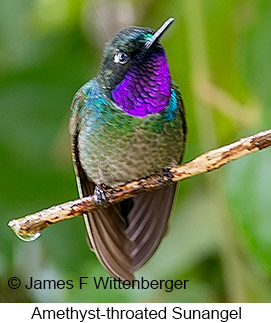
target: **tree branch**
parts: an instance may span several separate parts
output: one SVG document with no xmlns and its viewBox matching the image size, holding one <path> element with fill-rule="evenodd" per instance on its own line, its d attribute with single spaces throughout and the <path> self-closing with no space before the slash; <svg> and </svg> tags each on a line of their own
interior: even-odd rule
<svg viewBox="0 0 271 323">
<path fill-rule="evenodd" d="M 201 155 L 193 160 L 182 165 L 175 166 L 169 170 L 169 175 L 155 174 L 146 178 L 140 179 L 114 189 L 110 188 L 106 190 L 107 201 L 103 203 L 103 207 L 107 207 L 113 204 L 134 196 L 144 191 L 151 191 L 159 188 L 172 182 L 177 182 L 199 174 L 215 170 L 232 161 L 257 151 L 271 146 L 271 129 L 270 129 L 242 139 L 234 143 L 228 145 L 208 152 Z M 94 196 L 89 196 L 84 198 L 64 203 L 18 219 L 10 221 L 8 224 L 21 239 L 30 241 L 35 239 L 40 235 L 42 230 L 52 224 L 77 216 L 79 216 L 86 212 L 90 212 L 100 207 L 95 201 Z"/>
</svg>

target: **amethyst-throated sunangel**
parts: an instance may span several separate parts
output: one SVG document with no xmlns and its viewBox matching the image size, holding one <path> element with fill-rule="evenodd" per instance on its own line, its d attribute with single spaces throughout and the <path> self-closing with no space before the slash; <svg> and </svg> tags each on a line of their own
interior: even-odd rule
<svg viewBox="0 0 271 323">
<path fill-rule="evenodd" d="M 171 17 L 156 32 L 152 29 L 139 27 L 129 27 L 117 33 L 105 47 L 100 68 L 98 74 L 79 89 L 73 100 L 70 124 L 70 131 L 72 138 L 72 153 L 79 191 L 81 197 L 93 194 L 98 198 L 101 193 L 102 184 L 115 187 L 166 169 L 181 162 L 186 138 L 186 126 L 183 102 L 177 85 L 172 81 L 165 51 L 159 41 L 162 34 L 174 22 Z M 152 192 L 143 192 L 134 197 L 106 208 L 101 208 L 84 216 L 91 248 L 107 271 L 113 276 L 122 280 L 134 280 L 134 272 L 142 266 L 152 256 L 166 232 L 176 189 L 176 184 L 172 184 Z"/>
</svg>

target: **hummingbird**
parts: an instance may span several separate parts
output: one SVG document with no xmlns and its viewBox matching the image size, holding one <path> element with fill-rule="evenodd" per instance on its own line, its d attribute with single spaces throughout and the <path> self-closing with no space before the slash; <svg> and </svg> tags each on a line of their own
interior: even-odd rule
<svg viewBox="0 0 271 323">
<path fill-rule="evenodd" d="M 159 40 L 175 19 L 170 18 L 156 31 L 150 28 L 136 27 L 128 27 L 117 33 L 106 45 L 103 52 L 101 65 L 96 77 L 90 80 L 80 88 L 74 96 L 71 108 L 70 128 L 72 155 L 80 197 L 93 195 L 100 199 L 105 185 L 113 188 L 126 183 L 165 170 L 180 163 L 183 155 L 187 132 L 183 101 L 178 87 L 171 78 L 167 57 L 164 49 Z M 110 275 L 122 281 L 134 279 L 134 272 L 144 265 L 157 249 L 167 230 L 176 191 L 176 183 L 151 192 L 143 192 L 134 197 L 105 208 L 100 208 L 84 216 L 90 248 Z"/>
</svg>

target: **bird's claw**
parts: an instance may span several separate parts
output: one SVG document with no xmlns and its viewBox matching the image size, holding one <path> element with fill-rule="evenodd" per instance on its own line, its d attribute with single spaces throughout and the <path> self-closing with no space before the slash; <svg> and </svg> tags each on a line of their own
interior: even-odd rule
<svg viewBox="0 0 271 323">
<path fill-rule="evenodd" d="M 173 174 L 171 173 L 170 168 L 163 168 L 162 171 L 161 177 L 163 182 L 166 181 L 168 182 L 169 180 L 170 182 L 173 177 Z"/>
<path fill-rule="evenodd" d="M 109 188 L 104 184 L 97 184 L 95 187 L 94 191 L 94 195 L 93 196 L 95 201 L 100 207 L 104 207 L 105 203 L 108 203 L 108 199 L 107 198 L 105 190 Z"/>
</svg>

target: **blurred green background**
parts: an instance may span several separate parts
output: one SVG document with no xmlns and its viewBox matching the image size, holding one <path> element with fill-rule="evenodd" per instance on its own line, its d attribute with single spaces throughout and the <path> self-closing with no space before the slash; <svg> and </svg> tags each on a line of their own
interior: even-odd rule
<svg viewBox="0 0 271 323">
<path fill-rule="evenodd" d="M 271 2 L 267 0 L 166 0 L 102 0 L 91 1 L 81 0 L 1 0 L 0 5 L 0 198 L 1 229 L 0 234 L 0 302 L 238 302 L 271 302 L 271 150 L 265 150 L 239 160 L 217 171 L 189 179 L 181 183 L 169 233 L 152 259 L 136 274 L 147 279 L 190 279 L 189 289 L 169 293 L 162 291 L 96 291 L 94 287 L 68 290 L 27 290 L 22 287 L 17 290 L 8 289 L 7 283 L 8 277 L 17 276 L 26 283 L 31 275 L 36 279 L 72 279 L 76 283 L 80 276 L 106 276 L 105 271 L 87 247 L 83 218 L 76 218 L 48 228 L 37 241 L 30 243 L 20 241 L 7 226 L 7 221 L 78 197 L 71 159 L 68 128 L 69 110 L 73 95 L 82 84 L 95 75 L 99 65 L 103 46 L 107 39 L 124 26 L 135 25 L 158 28 L 167 17 L 175 17 L 176 21 L 162 41 L 167 51 L 173 78 L 180 86 L 186 106 L 189 131 L 185 161 L 192 159 L 201 153 L 271 127 L 270 105 L 271 99 Z"/>
</svg>

